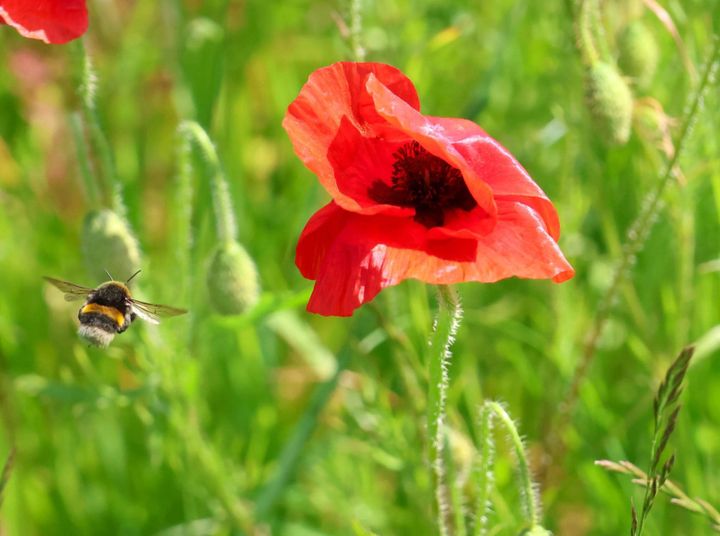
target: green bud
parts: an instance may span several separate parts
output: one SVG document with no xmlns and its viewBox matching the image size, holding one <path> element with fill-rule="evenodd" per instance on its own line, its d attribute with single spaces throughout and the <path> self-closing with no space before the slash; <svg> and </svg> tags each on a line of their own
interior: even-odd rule
<svg viewBox="0 0 720 536">
<path fill-rule="evenodd" d="M 125 280 L 140 268 L 140 252 L 138 243 L 126 221 L 110 209 L 101 209 L 89 212 L 84 221 L 82 236 L 82 247 L 88 270 L 95 281 L 102 281 L 107 279 L 106 270 L 116 280 Z"/>
<path fill-rule="evenodd" d="M 657 67 L 659 52 L 654 36 L 641 21 L 635 21 L 627 26 L 618 39 L 619 55 L 619 65 L 625 74 L 633 78 L 640 87 L 647 85 L 651 80 Z"/>
<path fill-rule="evenodd" d="M 254 262 L 245 249 L 238 242 L 228 242 L 217 247 L 211 258 L 207 273 L 207 285 L 211 304 L 217 312 L 223 315 L 230 315 L 241 314 L 256 304 L 259 298 L 260 289 L 257 270 Z"/>
<path fill-rule="evenodd" d="M 599 60 L 586 71 L 586 92 L 590 110 L 596 124 L 603 136 L 607 137 L 612 143 L 625 144 L 629 138 L 632 120 L 633 106 L 633 95 L 627 83 L 614 66 Z"/>
</svg>

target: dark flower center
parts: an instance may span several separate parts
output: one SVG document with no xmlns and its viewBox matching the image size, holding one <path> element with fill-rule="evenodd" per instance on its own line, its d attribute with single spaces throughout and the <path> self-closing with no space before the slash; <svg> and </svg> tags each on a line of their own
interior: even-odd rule
<svg viewBox="0 0 720 536">
<path fill-rule="evenodd" d="M 471 210 L 478 205 L 468 189 L 460 171 L 443 160 L 426 151 L 418 142 L 414 141 L 401 146 L 393 155 L 395 159 L 392 170 L 391 185 L 379 180 L 373 181 L 368 193 L 375 202 L 416 209 L 414 220 L 428 228 L 444 225 L 445 212 L 454 209 Z"/>
</svg>

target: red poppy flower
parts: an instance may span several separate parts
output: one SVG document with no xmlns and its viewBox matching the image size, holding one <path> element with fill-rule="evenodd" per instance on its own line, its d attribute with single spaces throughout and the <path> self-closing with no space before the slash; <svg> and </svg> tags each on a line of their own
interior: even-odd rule
<svg viewBox="0 0 720 536">
<path fill-rule="evenodd" d="M 411 81 L 395 68 L 381 63 L 339 63 L 314 71 L 282 121 L 298 156 L 318 178 L 333 200 L 309 219 L 297 246 L 296 263 L 304 277 L 316 281 L 307 309 L 318 314 L 348 316 L 362 304 L 372 300 L 380 290 L 410 277 L 434 284 L 449 284 L 467 281 L 492 282 L 513 276 L 525 278 L 550 278 L 559 283 L 575 275 L 558 246 L 559 222 L 553 204 L 508 151 L 470 120 L 422 116 L 416 91 Z"/>
<path fill-rule="evenodd" d="M 85 0 L 0 0 L 0 24 L 7 24 L 13 27 L 22 35 L 29 38 L 39 39 L 47 43 L 62 44 L 79 37 L 86 31 L 88 24 L 88 17 Z"/>
</svg>

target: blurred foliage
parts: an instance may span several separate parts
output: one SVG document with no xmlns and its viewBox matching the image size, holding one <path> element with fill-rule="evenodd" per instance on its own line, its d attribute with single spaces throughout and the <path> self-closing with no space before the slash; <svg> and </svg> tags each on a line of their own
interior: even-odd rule
<svg viewBox="0 0 720 536">
<path fill-rule="evenodd" d="M 327 195 L 294 155 L 280 124 L 286 108 L 313 69 L 352 56 L 346 30 L 349 4 L 324 1 L 198 0 L 89 1 L 92 22 L 84 40 L 97 68 L 97 117 L 113 153 L 128 219 L 143 252 L 140 297 L 190 308 L 192 314 L 155 326 L 135 325 L 106 351 L 87 347 L 75 335 L 76 307 L 40 280 L 44 274 L 92 286 L 80 248 L 83 219 L 92 207 L 86 200 L 69 117 L 80 108 L 71 46 L 48 47 L 0 26 L 0 31 L 0 175 L 0 465 L 15 444 L 17 453 L 0 514 L 0 532 L 10 535 L 95 534 L 224 535 L 246 528 L 254 501 L 271 475 L 317 384 L 331 376 L 337 353 L 351 350 L 349 365 L 301 454 L 300 463 L 256 532 L 300 536 L 328 534 L 434 534 L 435 524 L 425 436 L 426 344 L 435 304 L 433 290 L 411 281 L 385 292 L 350 319 L 315 318 L 302 310 L 311 286 L 294 267 L 294 244 L 305 222 Z M 449 422 L 457 445 L 477 443 L 478 410 L 484 399 L 500 399 L 521 424 L 542 489 L 546 527 L 561 535 L 617 534 L 629 531 L 630 497 L 641 499 L 642 490 L 592 464 L 596 459 L 629 460 L 644 468 L 652 431 L 652 396 L 664 370 L 683 345 L 703 339 L 691 369 L 673 445 L 678 457 L 672 476 L 690 494 L 720 504 L 720 336 L 720 105 L 717 86 L 710 92 L 658 221 L 621 292 L 567 429 L 552 429 L 598 303 L 621 252 L 624 235 L 661 170 L 666 155 L 636 114 L 629 143 L 610 147 L 598 133 L 584 99 L 583 66 L 575 44 L 571 2 L 364 0 L 362 35 L 369 60 L 395 64 L 416 83 L 424 113 L 474 119 L 514 154 L 557 205 L 563 228 L 561 245 L 578 272 L 568 284 L 511 280 L 492 285 L 461 284 L 465 312 L 450 372 Z M 205 291 L 206 266 L 216 243 L 208 178 L 197 165 L 189 175 L 180 170 L 178 124 L 187 118 L 200 122 L 216 144 L 237 213 L 238 238 L 256 263 L 265 294 L 252 312 L 229 319 L 212 314 Z M 657 73 L 635 92 L 636 105 L 656 102 L 670 117 L 679 117 L 693 81 L 669 32 L 650 11 L 632 15 L 625 1 L 607 0 L 602 19 L 610 52 L 626 25 L 639 15 L 658 45 Z M 712 0 L 663 0 L 696 69 L 707 54 L 712 34 L 720 32 L 720 11 Z M 495 472 L 493 534 L 518 534 L 521 522 L 509 449 L 499 441 Z M 659 498 L 647 524 L 648 534 L 707 534 L 707 523 Z M 547 459 L 559 433 L 568 448 L 560 459 Z M 458 466 L 473 449 L 454 449 Z"/>
</svg>

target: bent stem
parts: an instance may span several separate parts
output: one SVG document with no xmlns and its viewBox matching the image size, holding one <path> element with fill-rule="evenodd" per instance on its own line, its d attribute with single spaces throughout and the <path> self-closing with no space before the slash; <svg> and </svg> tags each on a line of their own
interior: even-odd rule
<svg viewBox="0 0 720 536">
<path fill-rule="evenodd" d="M 478 427 L 478 431 L 480 442 L 474 468 L 475 481 L 477 487 L 476 496 L 475 525 L 474 536 L 486 536 L 488 532 L 488 527 L 491 504 L 491 497 L 494 481 L 493 465 L 494 447 L 492 432 L 493 427 L 491 410 L 488 402 L 481 405 Z"/>
<path fill-rule="evenodd" d="M 433 353 L 429 362 L 428 404 L 427 423 L 429 442 L 429 457 L 432 467 L 438 513 L 438 520 L 440 532 L 443 536 L 452 534 L 451 515 L 444 457 L 445 429 L 447 392 L 449 385 L 448 371 L 451 355 L 450 349 L 454 341 L 462 316 L 462 308 L 458 294 L 452 287 L 441 285 L 438 288 L 438 312 L 434 325 L 434 330 L 429 343 L 430 348 Z"/>
<path fill-rule="evenodd" d="M 198 148 L 202 154 L 208 167 L 211 178 L 211 183 L 213 206 L 216 218 L 217 234 L 222 244 L 236 241 L 237 237 L 235 217 L 228 185 L 214 145 L 207 133 L 200 124 L 194 121 L 186 120 L 180 124 L 179 131 L 188 141 L 192 141 Z"/>
<path fill-rule="evenodd" d="M 493 401 L 488 401 L 484 404 L 495 415 L 505 428 L 507 432 L 516 455 L 518 466 L 518 474 L 521 494 L 523 501 L 523 506 L 530 525 L 530 531 L 540 526 L 542 518 L 542 510 L 535 484 L 533 482 L 524 444 L 515 423 L 505 409 L 500 403 Z"/>
<path fill-rule="evenodd" d="M 713 47 L 696 91 L 691 94 L 675 146 L 675 151 L 672 157 L 667 163 L 659 180 L 647 196 L 637 217 L 629 228 L 621 256 L 609 286 L 596 309 L 597 313 L 584 345 L 580 361 L 575 370 L 568 393 L 560 409 L 557 424 L 552 428 L 558 431 L 559 441 L 555 443 L 559 449 L 552 458 L 557 459 L 564 448 L 562 433 L 569 421 L 572 410 L 577 402 L 579 391 L 595 355 L 600 337 L 623 283 L 628 275 L 637 255 L 641 250 L 653 226 L 662 207 L 662 197 L 672 177 L 693 126 L 702 107 L 705 93 L 714 80 L 720 57 L 720 38 L 715 37 Z"/>
<path fill-rule="evenodd" d="M 113 210 L 125 220 L 126 210 L 122 198 L 122 186 L 118 178 L 114 159 L 110 145 L 99 120 L 96 103 L 97 85 L 97 76 L 94 69 L 91 57 L 86 48 L 82 38 L 71 46 L 80 70 L 79 76 L 78 93 L 81 104 L 83 118 L 87 128 L 89 145 L 98 164 L 98 170 L 95 175 L 98 179 L 98 188 L 104 200 L 112 205 Z M 78 142 L 83 138 L 76 136 Z M 78 148 L 82 151 L 87 149 Z"/>
</svg>

